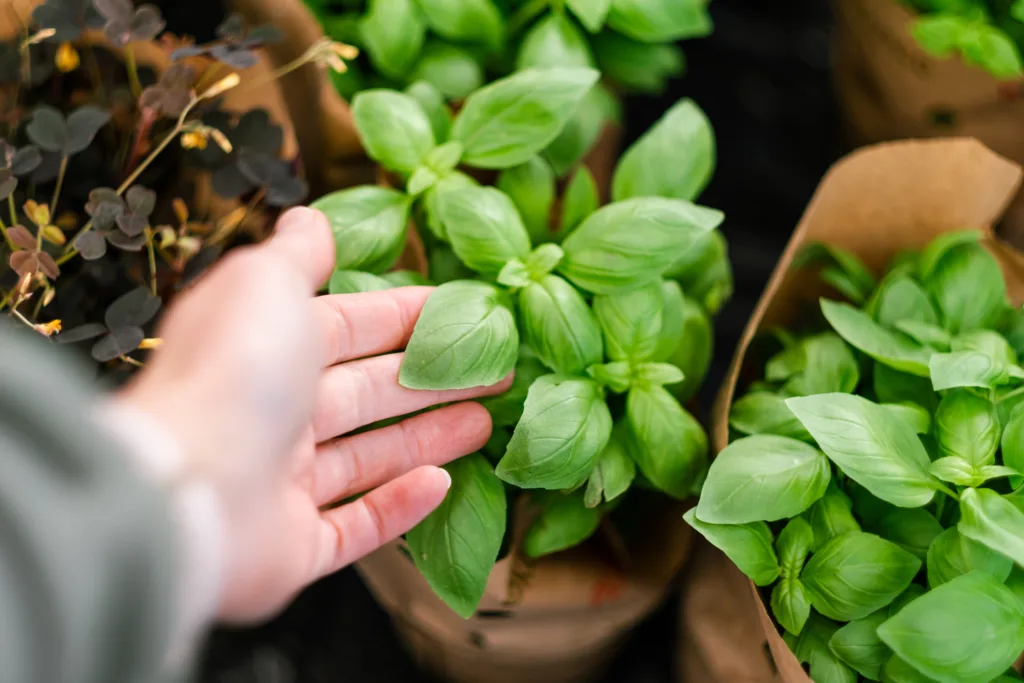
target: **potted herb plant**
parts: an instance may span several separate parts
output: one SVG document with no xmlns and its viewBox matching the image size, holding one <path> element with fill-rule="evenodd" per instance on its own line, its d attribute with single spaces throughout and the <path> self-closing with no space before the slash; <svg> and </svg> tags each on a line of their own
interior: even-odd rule
<svg viewBox="0 0 1024 683">
<path fill-rule="evenodd" d="M 344 68 L 341 56 L 353 57 L 352 48 L 323 41 L 294 64 L 277 71 L 267 68 L 261 46 L 277 37 L 273 27 L 250 27 L 234 15 L 221 26 L 216 42 L 198 47 L 168 34 L 157 8 L 121 0 L 50 0 L 20 5 L 25 14 L 5 15 L 0 32 L 0 108 L 5 137 L 0 144 L 0 228 L 4 268 L 0 276 L 0 308 L 7 317 L 61 343 L 84 344 L 100 367 L 117 378 L 133 371 L 160 342 L 147 336 L 162 305 L 229 247 L 263 238 L 280 209 L 305 199 L 306 187 L 298 172 L 294 141 L 286 135 L 288 121 L 270 118 L 285 112 L 273 83 L 282 72 L 312 61 Z"/>
<path fill-rule="evenodd" d="M 471 93 L 453 118 L 443 103 L 392 90 L 374 89 L 356 94 L 351 107 L 364 147 L 388 172 L 389 186 L 361 186 L 326 195 L 312 204 L 326 213 L 335 231 L 339 258 L 330 291 L 351 293 L 426 281 L 440 286 L 430 295 L 408 344 L 399 379 L 405 387 L 428 390 L 493 384 L 515 370 L 515 383 L 507 393 L 485 401 L 496 427 L 488 447 L 448 466 L 454 483 L 445 503 L 399 543 L 391 544 L 358 565 L 368 584 L 393 615 L 417 656 L 452 680 L 571 680 L 598 669 L 628 628 L 657 604 L 685 556 L 688 536 L 678 527 L 675 501 L 688 497 L 703 475 L 707 443 L 701 426 L 681 404 L 693 396 L 708 366 L 712 315 L 731 292 L 731 274 L 718 227 L 723 215 L 692 203 L 711 177 L 715 145 L 709 123 L 693 102 L 681 101 L 626 153 L 614 173 L 613 202 L 601 207 L 589 170 L 579 167 L 560 198 L 538 155 L 560 132 L 599 75 L 580 67 L 523 70 Z M 413 229 L 425 241 L 429 267 L 421 274 L 391 270 Z M 497 172 L 493 186 L 481 185 L 471 174 L 481 170 Z"/>
<path fill-rule="evenodd" d="M 1020 508 L 1022 433 L 1021 402 L 1022 256 L 991 238 L 991 227 L 1020 183 L 1021 170 L 970 139 L 882 146 L 863 151 L 839 163 L 821 185 L 772 278 L 747 329 L 721 397 L 714 437 L 717 450 L 696 506 L 685 514 L 686 521 L 730 558 L 752 581 L 764 632 L 783 681 L 1019 681 L 1012 667 L 1024 649 L 1024 554 L 1024 513 Z M 774 351 L 760 353 L 751 343 L 757 331 L 772 333 Z M 733 400 L 741 376 L 747 391 Z"/>
</svg>

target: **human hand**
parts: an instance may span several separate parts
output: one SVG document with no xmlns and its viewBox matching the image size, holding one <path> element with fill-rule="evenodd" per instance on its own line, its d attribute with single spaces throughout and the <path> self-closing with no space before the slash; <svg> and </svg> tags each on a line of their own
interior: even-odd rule
<svg viewBox="0 0 1024 683">
<path fill-rule="evenodd" d="M 325 217 L 312 209 L 294 209 L 282 216 L 275 235 L 264 244 L 233 251 L 169 309 L 160 332 L 165 344 L 118 400 L 151 416 L 177 436 L 188 457 L 187 474 L 211 482 L 222 503 L 228 535 L 219 616 L 232 622 L 265 618 L 281 608 L 305 585 L 352 562 L 412 528 L 443 500 L 451 480 L 438 466 L 483 447 L 492 429 L 488 412 L 477 403 L 456 403 L 370 432 L 343 436 L 370 424 L 430 407 L 505 391 L 510 379 L 491 387 L 442 392 L 405 390 L 397 380 L 403 349 L 430 288 L 414 287 L 354 295 L 314 296 L 333 270 L 335 247 Z M 368 491 L 363 497 L 330 510 L 324 507 Z"/>
</svg>

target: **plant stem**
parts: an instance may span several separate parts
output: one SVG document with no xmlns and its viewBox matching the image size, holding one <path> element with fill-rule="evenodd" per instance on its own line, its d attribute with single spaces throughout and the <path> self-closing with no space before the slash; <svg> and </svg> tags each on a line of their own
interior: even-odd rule
<svg viewBox="0 0 1024 683">
<path fill-rule="evenodd" d="M 35 332 L 35 327 L 33 323 L 29 321 L 26 317 L 17 310 L 17 304 L 12 307 L 10 313 Z M 20 304 L 20 301 L 17 303 Z"/>
<path fill-rule="evenodd" d="M 144 363 L 141 362 L 126 355 L 122 355 L 118 358 L 126 363 L 140 368 L 144 367 Z"/>
<path fill-rule="evenodd" d="M 509 19 L 507 23 L 509 35 L 515 35 L 528 23 L 545 9 L 549 4 L 549 0 L 533 0 L 518 9 Z"/>
<path fill-rule="evenodd" d="M 8 196 L 8 203 L 10 212 L 11 224 L 12 227 L 18 224 L 17 213 L 13 193 Z"/>
<path fill-rule="evenodd" d="M 133 95 L 136 99 L 140 97 L 142 90 L 141 84 L 139 78 L 136 61 L 131 44 L 127 44 L 124 49 L 126 66 L 128 74 L 130 85 Z"/>
<path fill-rule="evenodd" d="M 269 83 L 275 81 L 308 63 L 314 58 L 316 52 L 315 45 L 292 61 L 266 74 L 259 78 L 254 79 L 234 89 L 235 94 L 240 94 L 264 86 Z"/>
<path fill-rule="evenodd" d="M 157 281 L 156 276 L 157 272 L 154 248 L 153 233 L 151 229 L 148 226 L 145 231 L 150 272 L 151 287 L 151 291 L 154 296 L 158 296 L 157 287 Z"/>
<path fill-rule="evenodd" d="M 50 212 L 51 220 L 54 220 L 58 200 L 60 195 L 68 164 L 68 157 L 66 154 L 62 157 L 56 182 L 56 185 L 50 206 Z"/>
<path fill-rule="evenodd" d="M 38 320 L 40 312 L 43 307 L 44 296 L 39 296 L 35 307 L 32 315 L 33 319 Z"/>
<path fill-rule="evenodd" d="M 6 243 L 12 252 L 16 250 L 16 246 L 8 235 L 7 228 L 2 219 L 0 219 L 0 233 L 2 233 L 3 238 Z"/>
</svg>

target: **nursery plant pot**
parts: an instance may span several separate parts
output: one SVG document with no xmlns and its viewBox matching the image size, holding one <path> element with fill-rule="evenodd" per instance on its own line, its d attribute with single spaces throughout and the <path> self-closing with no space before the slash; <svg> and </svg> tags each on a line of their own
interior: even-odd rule
<svg viewBox="0 0 1024 683">
<path fill-rule="evenodd" d="M 915 137 L 960 136 L 975 137 L 998 153 L 1018 163 L 1024 163 L 1024 137 L 1020 133 L 1024 120 L 1024 84 L 1020 81 L 999 81 L 981 68 L 967 64 L 957 57 L 941 59 L 924 52 L 909 31 L 916 15 L 902 3 L 895 0 L 836 0 L 836 23 L 834 49 L 835 84 L 847 131 L 855 145 Z M 1024 197 L 1019 194 L 1004 216 L 1002 231 L 1007 239 L 1019 247 L 1024 245 Z"/>
<path fill-rule="evenodd" d="M 750 346 L 757 333 L 798 323 L 800 314 L 816 303 L 819 296 L 831 293 L 812 270 L 793 269 L 794 259 L 809 245 L 819 241 L 851 252 L 877 274 L 900 251 L 921 249 L 939 234 L 973 227 L 986 232 L 983 242 L 1000 263 L 1011 301 L 1018 306 L 1024 301 L 1024 256 L 994 237 L 992 230 L 1021 184 L 1021 167 L 968 138 L 888 143 L 862 149 L 837 162 L 824 177 L 780 259 L 742 335 L 713 412 L 712 441 L 715 451 L 721 451 L 729 442 L 728 414 L 742 376 L 755 374 L 760 366 Z M 765 598 L 748 580 L 746 590 L 738 590 L 733 580 L 731 589 L 720 591 L 719 598 L 737 617 L 745 619 L 744 637 L 755 640 L 734 649 L 734 657 L 750 658 L 749 667 L 758 666 L 759 650 L 766 641 L 782 683 L 810 683 L 810 679 L 784 641 L 765 608 Z M 718 610 L 706 614 L 689 606 L 684 609 L 684 633 L 713 632 Z M 705 679 L 711 681 L 734 681 L 729 676 Z M 755 621 L 761 625 L 759 635 L 750 628 Z M 724 662 L 731 667 L 720 672 L 734 671 L 735 662 Z"/>
<path fill-rule="evenodd" d="M 602 672 L 629 630 L 663 600 L 673 579 L 687 559 L 694 534 L 681 519 L 682 508 L 674 503 L 658 514 L 657 523 L 646 525 L 647 534 L 628 543 L 630 569 L 625 570 L 603 552 L 594 541 L 564 552 L 531 561 L 516 550 L 527 521 L 521 505 L 513 525 L 513 539 L 510 554 L 495 565 L 476 615 L 464 621 L 438 598 L 415 567 L 403 542 L 393 542 L 358 563 L 357 569 L 376 598 L 391 615 L 400 636 L 419 664 L 448 681 L 461 683 L 576 683 L 591 680 Z"/>
</svg>

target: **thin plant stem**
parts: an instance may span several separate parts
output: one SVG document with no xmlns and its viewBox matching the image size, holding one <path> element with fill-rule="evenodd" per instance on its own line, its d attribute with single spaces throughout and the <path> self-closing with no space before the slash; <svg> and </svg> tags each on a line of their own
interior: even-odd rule
<svg viewBox="0 0 1024 683">
<path fill-rule="evenodd" d="M 141 368 L 145 366 L 145 364 L 129 356 L 125 355 L 120 355 L 119 359 L 128 364 L 137 367 Z"/>
<path fill-rule="evenodd" d="M 13 193 L 8 196 L 8 204 L 10 213 L 11 225 L 12 227 L 18 224 L 17 213 Z"/>
<path fill-rule="evenodd" d="M 36 331 L 35 325 L 30 321 L 22 314 L 17 310 L 20 300 L 19 300 L 18 304 L 12 305 L 10 312 L 11 315 L 19 320 L 32 330 Z"/>
<path fill-rule="evenodd" d="M 137 66 L 133 50 L 130 43 L 124 47 L 125 61 L 131 89 L 133 95 L 136 99 L 141 96 L 142 88 L 138 73 Z"/>
<path fill-rule="evenodd" d="M 0 233 L 2 233 L 3 238 L 6 243 L 11 250 L 11 251 L 15 251 L 17 247 L 13 242 L 8 233 L 6 224 L 0 218 Z"/>
<path fill-rule="evenodd" d="M 1 300 L 0 298 L 0 311 L 2 311 L 7 305 L 14 290 L 10 290 L 12 291 L 7 292 Z"/>
<path fill-rule="evenodd" d="M 154 296 L 158 296 L 157 287 L 157 280 L 156 278 L 157 272 L 154 247 L 153 232 L 148 226 L 145 232 L 146 236 L 148 256 L 150 272 L 151 291 Z"/>
<path fill-rule="evenodd" d="M 43 307 L 44 296 L 39 296 L 36 303 L 33 313 L 32 318 L 38 320 L 41 311 Z"/>
<path fill-rule="evenodd" d="M 50 206 L 50 212 L 51 220 L 55 215 L 57 204 L 62 188 L 67 169 L 68 161 L 68 157 L 66 154 L 62 157 L 56 182 L 56 185 Z"/>
<path fill-rule="evenodd" d="M 83 49 L 85 56 L 86 69 L 89 73 L 95 84 L 98 94 L 102 100 L 106 100 L 105 88 L 102 79 L 102 73 L 92 45 L 86 45 Z"/>
<path fill-rule="evenodd" d="M 258 78 L 252 80 L 234 89 L 235 94 L 241 94 L 266 85 L 279 79 L 313 60 L 316 54 L 315 46 L 313 46 L 297 58 L 286 64 Z"/>
</svg>

